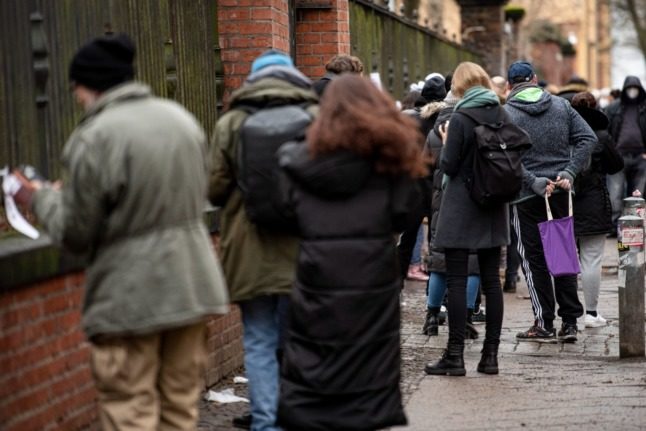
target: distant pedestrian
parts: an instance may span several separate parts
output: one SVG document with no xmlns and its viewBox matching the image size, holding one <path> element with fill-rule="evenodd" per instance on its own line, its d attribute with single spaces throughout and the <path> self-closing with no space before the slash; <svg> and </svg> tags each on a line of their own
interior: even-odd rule
<svg viewBox="0 0 646 431">
<path fill-rule="evenodd" d="M 401 114 L 392 99 L 380 91 L 367 79 L 349 74 L 333 80 L 321 102 L 319 116 L 308 130 L 307 142 L 285 145 L 278 153 L 286 174 L 285 206 L 299 228 L 301 239 L 296 282 L 292 297 L 282 370 L 279 425 L 287 430 L 376 430 L 406 423 L 400 392 L 400 278 L 397 268 L 395 234 L 403 229 L 414 195 L 414 179 L 426 173 L 424 160 L 421 156 L 421 138 L 414 120 Z"/>
<path fill-rule="evenodd" d="M 609 130 L 615 143 L 616 150 L 622 155 L 624 162 L 624 167 L 622 171 L 609 177 L 608 185 L 613 209 L 613 222 L 615 226 L 623 208 L 623 198 L 632 195 L 633 191 L 638 190 L 642 195 L 646 194 L 646 93 L 639 79 L 634 76 L 626 76 L 619 99 L 611 103 L 606 110 L 610 125 Z"/>
<path fill-rule="evenodd" d="M 544 196 L 550 196 L 550 206 L 555 219 L 568 216 L 568 192 L 576 176 L 588 161 L 597 139 L 593 131 L 565 99 L 551 95 L 538 87 L 536 75 L 531 64 L 523 61 L 512 63 L 508 70 L 508 82 L 511 90 L 505 108 L 514 123 L 526 131 L 531 136 L 532 146 L 521 158 L 526 172 L 519 198 L 512 207 L 514 228 L 519 240 L 518 248 L 531 299 L 535 322 L 528 330 L 517 334 L 518 340 L 556 342 L 556 335 L 553 325 L 555 317 L 555 299 L 559 306 L 559 314 L 562 319 L 562 325 L 557 337 L 564 342 L 575 342 L 577 338 L 577 318 L 583 314 L 583 308 L 577 296 L 577 275 L 552 277 L 548 271 L 537 223 L 548 220 Z"/>
<path fill-rule="evenodd" d="M 228 112 L 221 116 L 216 125 L 212 150 L 213 171 L 211 177 L 209 197 L 213 205 L 221 205 L 221 248 L 222 262 L 232 301 L 238 304 L 242 315 L 245 370 L 249 381 L 251 416 L 251 429 L 255 431 L 270 431 L 280 429 L 275 425 L 279 390 L 279 353 L 282 343 L 284 319 L 295 274 L 295 266 L 299 240 L 295 235 L 267 228 L 251 222 L 245 206 L 245 198 L 239 179 L 240 172 L 245 168 L 240 163 L 242 127 L 250 116 L 249 107 L 256 112 L 266 107 L 277 107 L 282 105 L 305 106 L 314 114 L 317 97 L 311 88 L 311 81 L 295 68 L 290 56 L 275 50 L 268 50 L 254 60 L 250 73 L 243 86 L 233 93 Z M 266 163 L 274 164 L 274 154 L 268 154 Z M 240 417 L 235 422 L 248 423 L 248 418 Z"/>
<path fill-rule="evenodd" d="M 449 297 L 448 304 L 449 335 L 447 347 L 439 361 L 425 365 L 425 373 L 432 375 L 462 376 L 466 374 L 463 356 L 467 310 L 465 297 L 468 277 L 468 264 L 470 249 L 477 252 L 482 290 L 486 297 L 487 308 L 486 319 L 486 332 L 481 359 L 476 370 L 488 374 L 498 374 L 497 356 L 503 317 L 503 300 L 498 268 L 500 261 L 501 247 L 509 243 L 509 221 L 508 205 L 503 203 L 483 208 L 471 198 L 466 184 L 473 175 L 472 163 L 476 147 L 475 129 L 478 124 L 473 118 L 483 123 L 507 122 L 507 115 L 500 105 L 498 96 L 493 92 L 489 76 L 479 65 L 469 62 L 462 62 L 455 70 L 452 80 L 452 93 L 461 99 L 456 105 L 447 129 L 445 125 L 439 127 L 444 143 L 439 162 L 441 168 L 448 177 L 438 218 L 434 246 L 444 248 L 446 263 L 446 276 Z"/>
<path fill-rule="evenodd" d="M 100 425 L 103 430 L 193 430 L 197 427 L 199 395 L 203 387 L 203 373 L 207 358 L 206 319 L 209 315 L 227 313 L 228 303 L 223 277 L 203 220 L 203 210 L 207 192 L 207 167 L 205 134 L 193 116 L 176 102 L 154 97 L 146 85 L 133 81 L 135 47 L 128 36 L 121 34 L 95 38 L 79 49 L 72 59 L 69 74 L 74 96 L 86 112 L 64 147 L 63 164 L 69 174 L 60 191 L 46 186 L 34 193 L 32 208 L 51 238 L 66 249 L 89 256 L 83 315 L 83 327 L 91 343 L 91 364 L 98 395 Z"/>
<path fill-rule="evenodd" d="M 597 103 L 593 95 L 587 91 L 575 95 L 572 99 L 572 106 L 582 117 L 594 131 L 598 139 L 591 156 L 590 162 L 577 177 L 574 183 L 576 194 L 573 201 L 574 211 L 574 230 L 577 238 L 581 268 L 581 283 L 584 294 L 586 312 L 584 322 L 585 328 L 606 326 L 606 320 L 597 309 L 602 273 L 602 262 L 607 234 L 613 231 L 612 216 L 612 208 L 606 184 L 606 174 L 618 173 L 623 167 L 623 158 L 617 153 L 608 130 L 608 119 L 597 107 Z"/>
<path fill-rule="evenodd" d="M 431 209 L 432 177 L 428 176 L 417 181 L 421 195 L 417 205 L 411 209 L 409 221 L 399 240 L 398 249 L 402 279 L 408 279 L 420 281 L 427 281 L 429 277 L 421 260 L 421 253 L 415 253 L 415 249 L 420 237 L 419 232 L 424 230 L 422 223 L 424 218 L 430 219 Z M 444 105 L 442 101 L 446 95 L 445 82 L 442 76 L 438 74 L 434 74 L 426 81 L 420 95 L 425 102 L 422 106 L 410 108 L 402 112 L 416 119 L 420 132 L 425 139 L 434 126 L 439 112 Z"/>
<path fill-rule="evenodd" d="M 571 102 L 573 97 L 580 92 L 584 92 L 588 91 L 588 82 L 584 79 L 580 77 L 575 75 L 568 80 L 565 85 L 560 88 L 557 95 Z"/>
<path fill-rule="evenodd" d="M 344 73 L 362 74 L 364 69 L 363 63 L 361 61 L 358 57 L 345 54 L 340 54 L 331 58 L 325 66 L 326 72 L 324 76 L 315 82 L 314 82 L 313 87 L 316 93 L 321 97 L 324 93 L 326 88 L 333 79 Z"/>
</svg>

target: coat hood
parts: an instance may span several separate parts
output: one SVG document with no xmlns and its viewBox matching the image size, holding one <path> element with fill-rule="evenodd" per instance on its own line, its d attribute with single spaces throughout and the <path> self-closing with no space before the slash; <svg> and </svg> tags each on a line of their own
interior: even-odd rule
<svg viewBox="0 0 646 431">
<path fill-rule="evenodd" d="M 282 66 L 269 66 L 249 76 L 242 87 L 233 92 L 230 101 L 230 108 L 234 108 L 238 105 L 250 104 L 253 105 L 264 105 L 271 102 L 282 101 L 292 103 L 318 103 L 318 97 L 312 89 L 310 80 L 295 69 Z"/>
<path fill-rule="evenodd" d="M 431 117 L 435 114 L 439 112 L 443 109 L 447 107 L 447 104 L 442 101 L 437 102 L 432 102 L 427 104 L 421 108 L 420 115 L 421 119 L 427 119 Z"/>
<path fill-rule="evenodd" d="M 621 95 L 621 99 L 622 103 L 640 103 L 646 100 L 646 92 L 643 87 L 639 78 L 635 76 L 628 75 L 625 79 L 622 89 Z M 635 87 L 639 89 L 639 95 L 636 100 L 632 100 L 628 98 L 626 91 L 631 87 Z"/>
<path fill-rule="evenodd" d="M 507 100 L 507 104 L 528 114 L 528 115 L 537 116 L 548 110 L 552 104 L 552 96 L 548 93 L 544 91 L 537 92 L 538 87 L 530 87 L 519 90 L 521 91 L 513 91 L 509 96 Z"/>
<path fill-rule="evenodd" d="M 318 156 L 314 158 L 310 155 L 308 145 L 302 142 L 290 142 L 283 145 L 278 151 L 279 164 L 290 176 L 294 181 L 313 194 L 329 199 L 340 199 L 352 196 L 360 191 L 372 172 L 372 166 L 368 161 L 351 152 L 346 150 Z"/>
</svg>

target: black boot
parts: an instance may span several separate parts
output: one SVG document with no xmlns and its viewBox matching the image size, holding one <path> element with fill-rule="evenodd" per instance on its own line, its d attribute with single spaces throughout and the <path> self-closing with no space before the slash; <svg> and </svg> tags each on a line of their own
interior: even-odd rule
<svg viewBox="0 0 646 431">
<path fill-rule="evenodd" d="M 425 373 L 429 375 L 463 376 L 466 374 L 463 357 L 463 346 L 452 346 L 450 344 L 444 352 L 441 359 L 435 363 L 428 363 L 425 367 Z"/>
<path fill-rule="evenodd" d="M 438 318 L 439 308 L 432 307 L 434 308 L 428 308 L 427 311 L 424 325 L 422 329 L 422 334 L 430 336 L 438 336 L 438 324 L 439 326 Z"/>
<path fill-rule="evenodd" d="M 481 359 L 477 367 L 477 371 L 481 373 L 487 374 L 494 375 L 499 373 L 497 356 L 498 350 L 498 346 L 488 345 L 483 345 L 482 354 Z"/>
<path fill-rule="evenodd" d="M 503 287 L 503 292 L 508 293 L 515 293 L 516 291 L 516 277 L 514 276 L 512 277 L 506 277 L 505 280 Z"/>
<path fill-rule="evenodd" d="M 477 339 L 479 335 L 478 331 L 473 323 L 473 309 L 467 309 L 467 315 L 465 327 L 465 338 L 468 339 Z"/>
</svg>

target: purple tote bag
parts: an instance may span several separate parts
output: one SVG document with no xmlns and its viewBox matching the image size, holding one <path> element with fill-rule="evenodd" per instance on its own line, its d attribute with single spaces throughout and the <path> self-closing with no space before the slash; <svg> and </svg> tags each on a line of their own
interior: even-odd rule
<svg viewBox="0 0 646 431">
<path fill-rule="evenodd" d="M 547 195 L 545 198 L 548 221 L 538 223 L 545 258 L 549 272 L 554 277 L 569 275 L 575 275 L 580 273 L 580 268 L 574 233 L 572 201 L 572 194 L 570 190 L 569 194 L 569 216 L 554 220 L 552 215 Z"/>
</svg>

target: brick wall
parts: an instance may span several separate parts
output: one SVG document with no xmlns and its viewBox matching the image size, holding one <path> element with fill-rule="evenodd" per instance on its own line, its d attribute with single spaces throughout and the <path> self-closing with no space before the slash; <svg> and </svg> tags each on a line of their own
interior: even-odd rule
<svg viewBox="0 0 646 431">
<path fill-rule="evenodd" d="M 349 10 L 347 0 L 334 0 L 331 9 L 301 9 L 297 11 L 296 20 L 296 64 L 301 71 L 311 78 L 316 79 L 325 73 L 324 65 L 336 54 L 350 54 Z"/>
<path fill-rule="evenodd" d="M 93 422 L 96 416 L 95 401 L 96 397 L 89 366 L 89 348 L 79 327 L 82 292 L 82 275 L 72 275 L 25 287 L 3 294 L 0 298 L 0 395 L 0 422 L 4 431 L 32 430 L 79 429 Z"/>
<path fill-rule="evenodd" d="M 289 31 L 288 2 L 279 0 L 219 0 L 218 5 L 218 26 L 219 44 L 222 49 L 221 54 L 224 68 L 225 102 L 233 90 L 239 88 L 250 71 L 251 64 L 254 58 L 267 49 L 274 48 L 289 53 Z"/>
<path fill-rule="evenodd" d="M 296 42 L 295 53 L 290 53 L 289 16 L 288 0 L 220 0 L 218 4 L 218 24 L 219 42 L 224 69 L 225 103 L 232 91 L 240 87 L 250 71 L 252 61 L 265 50 L 273 48 L 292 54 L 299 69 L 309 77 L 315 79 L 324 74 L 324 66 L 331 57 L 338 54 L 350 54 L 350 41 L 348 0 L 332 0 L 330 8 L 311 9 L 307 8 L 296 8 L 295 38 Z"/>
<path fill-rule="evenodd" d="M 89 345 L 80 327 L 84 277 L 81 273 L 56 278 L 28 286 L 23 286 L 0 294 L 0 430 L 5 431 L 31 431 L 97 429 L 96 395 L 90 369 Z M 208 345 L 209 352 L 205 380 L 206 386 L 210 386 L 243 365 L 242 330 L 239 310 L 234 305 L 229 314 L 211 319 L 208 323 L 209 332 Z"/>
<path fill-rule="evenodd" d="M 482 66 L 491 76 L 498 75 L 505 75 L 507 65 L 503 64 L 503 34 L 504 16 L 503 6 L 508 0 L 456 0 L 461 8 L 461 21 L 462 41 L 465 46 L 481 54 L 483 58 Z"/>
</svg>

